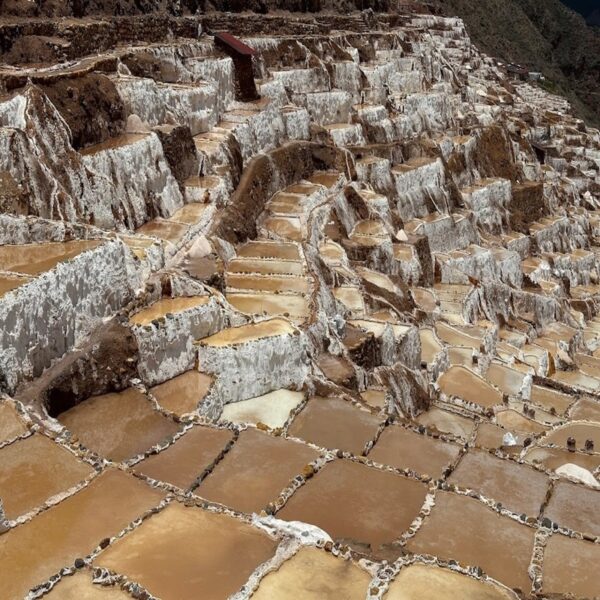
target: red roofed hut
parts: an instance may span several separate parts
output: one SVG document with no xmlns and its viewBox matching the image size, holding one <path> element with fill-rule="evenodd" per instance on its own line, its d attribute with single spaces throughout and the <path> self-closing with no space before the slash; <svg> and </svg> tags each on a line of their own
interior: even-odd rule
<svg viewBox="0 0 600 600">
<path fill-rule="evenodd" d="M 232 35 L 226 32 L 221 32 L 214 35 L 215 45 L 223 50 L 229 56 L 233 59 L 236 77 L 236 99 L 242 101 L 253 101 L 259 99 L 259 96 L 254 79 L 252 58 L 256 53 L 256 51 Z"/>
</svg>

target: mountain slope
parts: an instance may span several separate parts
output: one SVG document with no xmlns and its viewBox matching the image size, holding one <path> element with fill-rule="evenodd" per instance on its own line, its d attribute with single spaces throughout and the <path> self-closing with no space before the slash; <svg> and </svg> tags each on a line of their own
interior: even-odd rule
<svg viewBox="0 0 600 600">
<path fill-rule="evenodd" d="M 459 16 L 463 18 L 471 35 L 480 48 L 492 55 L 508 61 L 517 62 L 544 73 L 552 90 L 568 97 L 577 113 L 592 124 L 600 125 L 600 32 L 586 24 L 584 18 L 567 7 L 558 0 L 450 0 L 437 0 L 437 4 L 444 13 Z"/>
</svg>

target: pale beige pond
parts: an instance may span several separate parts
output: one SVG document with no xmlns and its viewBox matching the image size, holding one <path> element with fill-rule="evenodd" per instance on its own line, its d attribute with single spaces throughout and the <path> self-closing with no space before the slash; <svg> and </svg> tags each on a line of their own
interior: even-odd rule
<svg viewBox="0 0 600 600">
<path fill-rule="evenodd" d="M 475 579 L 447 569 L 417 564 L 403 568 L 390 586 L 388 592 L 383 596 L 384 600 L 439 600 L 443 599 L 468 600 L 517 600 L 517 596 L 502 587 Z"/>
<path fill-rule="evenodd" d="M 152 323 L 152 321 L 162 318 L 167 314 L 174 314 L 195 308 L 206 304 L 210 301 L 210 296 L 196 296 L 192 297 L 187 297 L 165 298 L 158 301 L 146 308 L 130 317 L 130 322 L 136 325 L 143 326 Z"/>
<path fill-rule="evenodd" d="M 286 319 L 280 318 L 271 319 L 234 328 L 225 329 L 214 335 L 203 339 L 201 343 L 213 347 L 221 347 L 225 346 L 245 343 L 268 337 L 273 337 L 283 335 L 291 335 L 297 330 L 291 322 Z"/>
<path fill-rule="evenodd" d="M 303 547 L 290 559 L 285 562 L 280 568 L 266 576 L 261 582 L 258 589 L 252 596 L 253 600 L 339 600 L 364 600 L 372 577 L 350 561 L 335 557 L 331 553 L 312 547 Z"/>
</svg>

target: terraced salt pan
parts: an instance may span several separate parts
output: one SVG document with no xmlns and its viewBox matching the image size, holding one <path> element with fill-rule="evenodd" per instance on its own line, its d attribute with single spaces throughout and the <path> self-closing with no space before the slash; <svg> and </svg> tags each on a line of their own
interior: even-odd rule
<svg viewBox="0 0 600 600">
<path fill-rule="evenodd" d="M 307 279 L 296 277 L 279 277 L 272 275 L 268 276 L 248 275 L 240 275 L 228 274 L 227 279 L 227 290 L 246 290 L 282 293 L 287 292 L 305 294 L 309 292 L 309 283 Z"/>
<path fill-rule="evenodd" d="M 587 375 L 581 371 L 556 371 L 551 377 L 553 380 L 585 392 L 600 393 L 600 379 L 598 378 Z"/>
<path fill-rule="evenodd" d="M 132 457 L 148 449 L 159 442 L 174 435 L 178 429 L 176 424 L 153 409 L 149 400 L 140 392 L 132 387 L 122 392 L 94 397 L 89 399 L 61 414 L 58 419 L 69 431 L 78 437 L 83 445 L 104 457 L 117 461 L 122 461 Z"/>
<path fill-rule="evenodd" d="M 99 584 L 94 584 L 92 580 L 92 573 L 88 571 L 79 571 L 72 575 L 63 577 L 57 585 L 55 585 L 50 593 L 43 597 L 47 600 L 130 600 L 131 596 L 117 586 L 103 586 Z"/>
<path fill-rule="evenodd" d="M 19 276 L 11 275 L 6 276 L 0 277 L 0 298 L 6 294 L 31 281 L 31 278 Z"/>
<path fill-rule="evenodd" d="M 525 375 L 522 373 L 505 365 L 493 361 L 486 372 L 485 377 L 486 380 L 500 389 L 506 394 L 517 396 L 523 390 Z"/>
<path fill-rule="evenodd" d="M 477 330 L 465 330 L 458 327 L 454 327 L 442 322 L 438 322 L 435 326 L 435 330 L 439 338 L 444 342 L 453 346 L 463 346 L 472 348 L 474 350 L 479 351 L 482 343 L 481 337 L 477 335 Z"/>
<path fill-rule="evenodd" d="M 485 408 L 490 408 L 495 405 L 502 404 L 502 393 L 494 388 L 471 370 L 463 366 L 453 365 L 439 378 L 438 383 L 442 392 L 449 397 L 454 396 Z"/>
<path fill-rule="evenodd" d="M 198 496 L 230 507 L 241 512 L 258 513 L 270 503 L 275 502 L 282 490 L 289 485 L 294 477 L 302 473 L 304 467 L 319 456 L 318 452 L 305 445 L 279 437 L 271 436 L 254 429 L 249 429 L 242 432 L 231 450 L 194 492 Z"/>
<path fill-rule="evenodd" d="M 92 467 L 77 458 L 67 450 L 43 435 L 36 434 L 0 449 L 0 497 L 3 503 L 7 519 L 14 519 L 40 506 L 53 496 L 69 489 L 93 473 Z"/>
<path fill-rule="evenodd" d="M 498 458 L 485 451 L 473 449 L 463 456 L 457 467 L 450 477 L 449 481 L 463 488 L 474 489 L 486 497 L 500 502 L 514 512 L 526 514 L 537 518 L 547 491 L 549 483 L 548 477 L 544 474 L 536 471 L 529 467 Z"/>
<path fill-rule="evenodd" d="M 570 463 L 575 464 L 591 472 L 600 467 L 600 454 L 588 454 L 580 452 L 570 452 L 563 448 L 537 447 L 533 447 L 524 455 L 524 460 L 529 463 L 539 465 L 547 469 L 554 471 L 560 467 Z"/>
<path fill-rule="evenodd" d="M 573 397 L 555 390 L 536 385 L 533 385 L 531 389 L 530 400 L 534 403 L 539 405 L 549 411 L 553 409 L 557 414 L 562 415 L 566 412 L 569 407 L 573 402 Z"/>
<path fill-rule="evenodd" d="M 360 288 L 347 286 L 345 287 L 333 288 L 333 293 L 337 300 L 339 300 L 348 310 L 357 315 L 363 315 L 365 312 L 365 304 Z"/>
<path fill-rule="evenodd" d="M 600 491 L 564 481 L 560 481 L 555 485 L 549 502 L 544 511 L 544 515 L 562 526 L 580 532 L 590 534 L 594 536 L 600 536 Z"/>
<path fill-rule="evenodd" d="M 287 320 L 282 318 L 276 318 L 268 320 L 262 321 L 234 328 L 225 329 L 214 335 L 202 340 L 203 345 L 217 348 L 232 345 L 242 344 L 254 341 L 259 339 L 284 335 L 291 335 L 297 331 L 293 324 Z"/>
<path fill-rule="evenodd" d="M 228 271 L 231 273 L 253 273 L 267 275 L 294 275 L 299 276 L 304 274 L 304 266 L 302 262 L 298 260 L 287 260 L 271 259 L 256 257 L 233 258 L 228 265 Z"/>
<path fill-rule="evenodd" d="M 421 352 L 422 360 L 428 364 L 430 364 L 434 361 L 436 356 L 442 351 L 443 347 L 438 340 L 432 329 L 427 328 L 419 329 L 419 334 L 421 342 Z"/>
<path fill-rule="evenodd" d="M 270 237 L 280 238 L 300 242 L 303 238 L 303 233 L 300 219 L 295 217 L 271 216 L 265 219 L 263 226 L 266 231 L 271 234 Z"/>
<path fill-rule="evenodd" d="M 209 303 L 210 296 L 195 296 L 193 297 L 181 297 L 161 299 L 150 306 L 135 314 L 130 317 L 130 322 L 136 325 L 142 326 L 150 324 L 155 320 L 160 319 L 169 313 L 173 314 L 188 310 Z"/>
<path fill-rule="evenodd" d="M 309 315 L 308 301 L 304 297 L 296 294 L 270 293 L 227 293 L 226 297 L 229 303 L 239 311 L 247 315 L 261 315 L 265 314 L 272 317 L 284 315 L 297 319 L 306 319 Z"/>
<path fill-rule="evenodd" d="M 389 426 L 383 431 L 373 449 L 369 452 L 368 457 L 373 461 L 398 468 L 411 470 L 421 475 L 427 475 L 437 478 L 441 476 L 446 467 L 450 466 L 458 457 L 460 450 L 460 446 L 422 435 L 411 430 L 396 426 Z"/>
<path fill-rule="evenodd" d="M 561 535 L 552 535 L 546 544 L 543 567 L 543 585 L 542 589 L 545 594 L 573 594 L 586 598 L 597 596 L 598 588 L 597 566 L 600 562 L 600 545 L 583 540 L 572 539 Z"/>
<path fill-rule="evenodd" d="M 369 574 L 348 560 L 338 558 L 323 550 L 312 547 L 303 547 L 290 559 L 285 562 L 274 572 L 270 573 L 262 579 L 258 589 L 251 597 L 255 600 L 295 600 L 299 598 L 306 600 L 363 600 L 367 592 L 371 578 Z"/>
<path fill-rule="evenodd" d="M 512 455 L 518 455 L 523 447 L 524 436 L 516 434 L 512 432 L 517 441 L 517 446 L 506 446 L 504 440 L 507 430 L 497 425 L 487 422 L 483 422 L 478 426 L 475 444 L 475 446 L 493 450 L 496 449 L 502 449 L 503 452 Z"/>
<path fill-rule="evenodd" d="M 277 543 L 258 530 L 243 522 L 227 515 L 214 513 L 193 507 L 185 507 L 178 502 L 174 502 L 163 511 L 147 520 L 137 529 L 110 547 L 96 559 L 95 564 L 125 575 L 144 586 L 150 593 L 165 600 L 195 600 L 200 597 L 207 600 L 221 600 L 236 592 L 246 581 L 255 568 L 275 554 Z"/>
<path fill-rule="evenodd" d="M 184 223 L 174 222 L 166 220 L 156 219 L 145 224 L 136 230 L 136 233 L 158 238 L 169 243 L 177 245 L 189 231 L 189 225 Z"/>
<path fill-rule="evenodd" d="M 390 472 L 382 471 L 346 460 L 336 460 L 329 463 L 296 492 L 277 514 L 277 518 L 288 520 L 298 520 L 316 525 L 325 531 L 335 540 L 348 544 L 358 551 L 371 555 L 395 558 L 399 555 L 399 548 L 395 548 L 390 544 L 406 531 L 419 512 L 425 499 L 427 487 L 423 484 Z M 370 515 L 370 519 L 358 519 L 356 515 Z"/>
<path fill-rule="evenodd" d="M 462 600 L 516 600 L 516 596 L 511 592 L 492 583 L 484 582 L 450 570 L 426 565 L 414 564 L 403 568 L 391 584 L 386 594 L 383 596 L 384 600 L 439 600 L 443 598 L 454 598 Z"/>
<path fill-rule="evenodd" d="M 154 387 L 150 388 L 149 392 L 163 408 L 174 413 L 178 416 L 195 412 L 199 404 L 205 397 L 214 379 L 208 375 L 194 370 L 192 370 Z"/>
<path fill-rule="evenodd" d="M 158 454 L 153 454 L 136 465 L 135 471 L 156 480 L 166 482 L 187 490 L 211 463 L 216 459 L 233 437 L 232 431 L 198 426 L 188 431 L 173 444 Z"/>
<path fill-rule="evenodd" d="M 575 441 L 575 445 L 577 449 L 584 449 L 586 440 L 592 440 L 596 449 L 600 448 L 600 425 L 595 423 L 578 422 L 574 422 L 556 428 L 549 432 L 540 442 L 546 444 L 551 443 L 563 448 L 567 447 L 568 438 L 572 437 Z"/>
<path fill-rule="evenodd" d="M 0 536 L 0 564 L 12 575 L 3 581 L 2 592 L 7 599 L 22 598 L 29 589 L 43 582 L 65 566 L 72 565 L 76 557 L 86 557 L 104 539 L 116 535 L 133 520 L 160 503 L 164 496 L 162 491 L 151 488 L 134 477 L 123 472 L 111 469 L 103 473 L 84 489 L 34 518 Z"/>
<path fill-rule="evenodd" d="M 247 423 L 253 424 L 262 423 L 273 429 L 282 427 L 290 417 L 290 412 L 298 406 L 304 399 L 304 393 L 284 389 L 280 389 L 258 397 L 226 405 L 221 415 L 221 420 L 238 424 Z"/>
<path fill-rule="evenodd" d="M 387 405 L 386 395 L 386 391 L 382 389 L 368 389 L 361 393 L 361 398 L 370 406 L 376 408 L 385 408 Z"/>
<path fill-rule="evenodd" d="M 252 258 L 269 258 L 283 260 L 300 261 L 300 253 L 297 245 L 292 243 L 263 241 L 250 241 L 237 249 L 237 254 L 239 257 Z"/>
<path fill-rule="evenodd" d="M 581 420 L 593 422 L 600 424 L 600 401 L 590 398 L 585 398 L 576 402 L 570 412 L 570 418 L 574 420 Z"/>
<path fill-rule="evenodd" d="M 417 417 L 416 421 L 420 424 L 430 428 L 434 428 L 441 432 L 451 434 L 468 440 L 475 426 L 475 422 L 472 420 L 457 414 L 442 409 L 434 406 Z"/>
<path fill-rule="evenodd" d="M 83 252 L 97 247 L 102 243 L 99 241 L 71 241 L 63 242 L 20 245 L 6 245 L 0 247 L 0 270 L 22 273 L 35 276 L 52 269 L 59 263 L 72 259 Z"/>
<path fill-rule="evenodd" d="M 303 439 L 325 448 L 340 449 L 350 451 L 357 455 L 361 455 L 367 442 L 374 437 L 381 422 L 381 418 L 354 406 L 350 403 L 339 398 L 329 398 L 313 397 L 295 418 L 288 431 L 289 435 Z"/>
<path fill-rule="evenodd" d="M 496 422 L 504 428 L 513 432 L 517 432 L 524 435 L 531 434 L 540 434 L 548 430 L 548 426 L 543 425 L 531 419 L 524 417 L 521 413 L 511 409 L 499 410 L 496 414 Z"/>
<path fill-rule="evenodd" d="M 19 416 L 14 406 L 8 400 L 0 400 L 0 445 L 4 442 L 15 438 L 26 433 L 28 429 L 25 424 Z"/>
<path fill-rule="evenodd" d="M 447 560 L 454 559 L 464 566 L 480 566 L 488 575 L 509 587 L 529 591 L 531 587 L 528 571 L 535 534 L 534 530 L 507 517 L 501 516 L 475 499 L 447 492 L 438 491 L 435 498 L 435 505 L 415 536 L 408 540 L 407 547 L 411 552 L 430 554 Z"/>
</svg>

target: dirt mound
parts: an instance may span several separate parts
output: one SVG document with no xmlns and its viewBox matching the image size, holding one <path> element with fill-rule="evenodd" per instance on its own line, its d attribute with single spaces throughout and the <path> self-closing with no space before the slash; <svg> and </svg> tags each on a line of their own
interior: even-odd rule
<svg viewBox="0 0 600 600">
<path fill-rule="evenodd" d="M 111 137 L 115 137 L 124 131 L 126 118 L 124 106 L 112 81 L 104 75 L 93 73 L 81 77 L 68 79 L 59 79 L 53 82 L 39 85 L 67 123 L 71 131 L 73 146 L 77 149 L 101 142 Z"/>
</svg>

